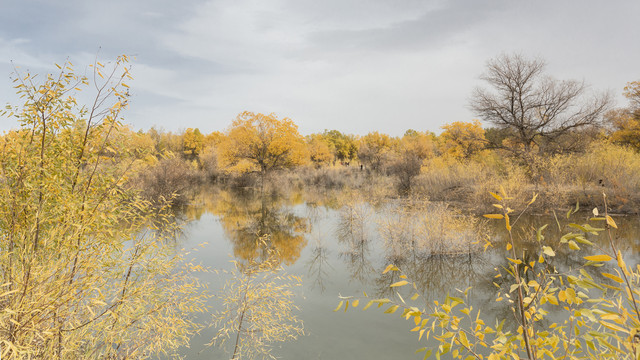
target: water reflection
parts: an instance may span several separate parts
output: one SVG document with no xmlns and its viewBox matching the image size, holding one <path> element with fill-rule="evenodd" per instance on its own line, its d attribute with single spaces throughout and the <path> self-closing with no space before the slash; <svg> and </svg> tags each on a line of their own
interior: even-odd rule
<svg viewBox="0 0 640 360">
<path fill-rule="evenodd" d="M 313 244 L 310 252 L 310 256 L 306 263 L 307 267 L 307 274 L 310 279 L 312 279 L 312 289 L 318 288 L 322 292 L 324 292 L 326 288 L 326 282 L 329 275 L 329 271 L 333 268 L 329 262 L 329 250 L 325 243 L 319 238 Z"/>
<path fill-rule="evenodd" d="M 371 209 L 366 203 L 355 200 L 351 200 L 342 207 L 339 213 L 339 218 L 336 230 L 336 236 L 339 242 L 343 245 L 343 249 L 340 253 L 340 257 L 345 260 L 351 279 L 363 282 L 367 280 L 374 270 L 370 260 L 371 247 L 369 234 L 366 226 L 370 218 L 373 213 Z"/>
<path fill-rule="evenodd" d="M 280 261 L 290 265 L 296 262 L 307 243 L 305 234 L 309 232 L 310 226 L 307 218 L 294 214 L 288 206 L 287 198 L 263 195 L 257 196 L 252 192 L 235 192 L 223 190 L 216 193 L 215 199 L 208 203 L 207 210 L 218 217 L 227 238 L 232 242 L 234 256 L 245 261 L 250 261 L 259 259 L 266 260 L 269 248 L 277 251 Z M 268 234 L 266 246 L 262 246 L 255 240 Z"/>
<path fill-rule="evenodd" d="M 398 272 L 381 273 L 387 264 L 395 264 L 413 281 L 425 301 L 442 300 L 449 294 L 456 295 L 456 289 L 472 288 L 468 299 L 475 309 L 480 309 L 489 318 L 513 319 L 507 302 L 495 303 L 498 292 L 508 292 L 513 280 L 504 270 L 502 278 L 495 278 L 496 269 L 508 268 L 509 264 L 505 258 L 506 244 L 504 221 L 485 222 L 479 217 L 466 215 L 443 204 L 416 199 L 388 199 L 373 206 L 361 197 L 333 192 L 326 200 L 318 192 L 270 195 L 247 191 L 211 190 L 199 198 L 200 206 L 194 206 L 186 215 L 192 219 L 207 219 L 203 213 L 215 214 L 215 224 L 226 237 L 211 248 L 212 253 L 228 245 L 236 259 L 242 262 L 264 262 L 271 248 L 279 253 L 278 264 L 286 264 L 292 273 L 304 278 L 304 292 L 310 302 L 303 302 L 301 318 L 307 323 L 312 334 L 324 331 L 322 327 L 335 326 L 336 319 L 324 320 L 336 306 L 336 294 L 356 294 L 361 289 L 381 297 L 393 296 L 389 285 L 400 280 Z M 577 213 L 570 219 L 551 216 L 522 216 L 514 228 L 518 254 L 527 262 L 538 261 L 542 244 L 555 248 L 556 256 L 537 266 L 548 266 L 562 273 L 576 270 L 584 265 L 584 257 L 597 251 L 581 244 L 582 251 L 571 250 L 559 240 L 566 232 L 581 232 L 568 223 L 584 224 L 589 215 Z M 620 229 L 613 232 L 615 245 L 623 251 L 628 264 L 637 264 L 640 258 L 640 228 L 637 217 L 615 217 Z M 315 352 L 305 353 L 316 344 L 303 338 L 300 346 L 288 344 L 281 349 L 283 358 L 301 358 L 300 351 L 309 359 L 331 352 L 325 347 Z M 362 312 L 357 322 L 345 315 L 354 329 L 371 328 L 369 336 L 385 337 L 382 330 L 376 332 L 376 321 L 371 314 Z M 398 353 L 408 348 L 407 358 L 412 358 L 414 339 L 407 335 L 409 345 L 397 346 Z M 586 234 L 585 238 L 603 247 L 604 236 Z M 344 344 L 333 338 L 335 349 L 349 349 L 353 346 L 346 338 Z M 544 224 L 548 225 L 539 244 L 534 231 Z M 256 245 L 255 240 L 265 234 L 271 235 L 266 245 Z M 342 353 L 328 358 L 353 357 L 353 353 Z M 488 238 L 492 244 L 487 250 L 482 249 Z M 411 291 L 408 286 L 398 290 L 407 299 L 403 291 Z M 370 359 L 381 359 L 380 354 L 371 354 Z M 521 274 L 526 281 L 532 273 Z M 406 324 L 399 324 L 400 333 Z M 597 270 L 606 271 L 607 265 Z M 212 263 L 212 267 L 225 266 Z"/>
</svg>

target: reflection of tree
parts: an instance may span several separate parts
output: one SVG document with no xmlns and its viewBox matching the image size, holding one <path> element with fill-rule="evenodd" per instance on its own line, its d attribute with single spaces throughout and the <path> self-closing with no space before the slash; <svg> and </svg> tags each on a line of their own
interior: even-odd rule
<svg viewBox="0 0 640 360">
<path fill-rule="evenodd" d="M 227 236 L 233 244 L 235 256 L 244 260 L 265 259 L 268 247 L 276 250 L 281 261 L 289 265 L 294 263 L 300 256 L 301 250 L 306 246 L 306 239 L 304 234 L 308 232 L 309 228 L 307 219 L 296 215 L 282 205 L 281 201 L 268 196 L 256 196 L 252 193 L 234 193 L 227 191 L 221 191 L 209 209 L 220 217 L 220 221 Z M 255 239 L 268 235 L 267 247 L 259 245 Z"/>
<path fill-rule="evenodd" d="M 329 251 L 319 238 L 315 243 L 311 250 L 311 256 L 307 263 L 308 269 L 308 276 L 314 279 L 312 286 L 312 288 L 318 287 L 322 293 L 325 289 L 325 279 L 327 275 L 328 268 L 332 268 L 328 261 L 328 257 Z"/>
<path fill-rule="evenodd" d="M 465 215 L 443 203 L 435 203 L 415 198 L 409 198 L 395 204 L 391 204 L 385 212 L 383 217 L 378 223 L 378 229 L 385 242 L 386 250 L 392 254 L 403 253 L 409 249 L 434 255 L 458 255 L 469 254 L 480 250 L 479 243 L 485 239 L 485 232 L 484 223 L 473 216 Z"/>
<path fill-rule="evenodd" d="M 493 267 L 485 253 L 476 253 L 452 255 L 448 254 L 435 254 L 413 249 L 409 249 L 402 255 L 396 255 L 387 256 L 386 263 L 396 265 L 416 285 L 418 292 L 422 294 L 425 299 L 438 299 L 448 293 L 454 294 L 457 288 L 463 290 L 468 287 L 473 286 L 478 293 L 487 290 L 491 291 Z M 399 279 L 392 277 L 397 276 L 396 272 L 387 272 L 376 279 L 377 290 L 380 296 L 389 296 L 394 290 L 388 286 Z"/>
<path fill-rule="evenodd" d="M 368 257 L 371 251 L 369 238 L 366 229 L 366 222 L 372 213 L 365 203 L 350 202 L 343 206 L 340 212 L 336 233 L 338 239 L 345 247 L 340 256 L 345 259 L 352 278 L 363 282 L 374 270 Z"/>
</svg>

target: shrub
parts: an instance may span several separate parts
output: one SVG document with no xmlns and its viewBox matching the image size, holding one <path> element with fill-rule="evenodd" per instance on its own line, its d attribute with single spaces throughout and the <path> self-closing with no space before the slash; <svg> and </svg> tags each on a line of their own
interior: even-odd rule
<svg viewBox="0 0 640 360">
<path fill-rule="evenodd" d="M 139 175 L 137 182 L 138 186 L 142 189 L 142 195 L 147 199 L 153 202 L 161 203 L 166 200 L 171 200 L 172 205 L 179 206 L 189 203 L 189 193 L 192 188 L 200 182 L 200 177 L 194 168 L 184 161 L 178 158 L 168 158 L 160 161 L 154 166 L 148 168 Z"/>
<path fill-rule="evenodd" d="M 115 62 L 115 70 L 106 72 L 104 84 L 96 84 L 95 108 L 80 107 L 73 95 L 76 90 L 88 84 L 88 80 L 73 73 L 69 64 L 64 64 L 57 76 L 50 75 L 39 85 L 30 74 L 16 79 L 18 93 L 26 102 L 21 108 L 12 108 L 20 122 L 20 129 L 3 135 L 0 162 L 0 316 L 1 358 L 6 359 L 106 359 L 139 358 L 167 353 L 188 342 L 189 336 L 199 328 L 191 319 L 193 310 L 203 311 L 205 298 L 199 285 L 189 274 L 192 268 L 183 268 L 184 256 L 174 250 L 165 230 L 176 226 L 168 217 L 166 206 L 154 207 L 135 192 L 123 186 L 140 160 L 122 153 L 107 157 L 110 134 L 120 125 L 120 113 L 126 106 L 128 93 L 123 88 L 129 72 L 121 67 L 128 60 L 124 57 Z M 104 66 L 96 62 L 94 79 L 103 78 Z M 121 78 L 116 75 L 118 69 L 123 70 Z"/>
</svg>

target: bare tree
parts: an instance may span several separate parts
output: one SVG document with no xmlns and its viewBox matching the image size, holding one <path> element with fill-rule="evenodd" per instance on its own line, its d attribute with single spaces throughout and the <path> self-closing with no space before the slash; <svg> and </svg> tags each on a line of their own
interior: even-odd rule
<svg viewBox="0 0 640 360">
<path fill-rule="evenodd" d="M 589 94 L 588 87 L 585 83 L 573 80 L 556 80 L 544 74 L 545 62 L 540 59 L 529 59 L 518 54 L 502 55 L 488 61 L 486 71 L 480 78 L 488 83 L 489 88 L 476 88 L 470 100 L 471 109 L 483 120 L 502 128 L 511 129 L 516 143 L 510 149 L 526 156 L 536 149 L 542 152 L 549 143 L 572 131 L 600 125 L 604 113 L 610 108 L 611 97 L 608 93 L 596 94 Z"/>
</svg>

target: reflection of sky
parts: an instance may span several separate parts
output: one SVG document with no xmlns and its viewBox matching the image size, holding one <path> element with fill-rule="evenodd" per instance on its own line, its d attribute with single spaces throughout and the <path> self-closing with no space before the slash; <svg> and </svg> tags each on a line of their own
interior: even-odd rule
<svg viewBox="0 0 640 360">
<path fill-rule="evenodd" d="M 344 256 L 345 251 L 351 251 L 349 243 L 339 239 L 338 230 L 344 211 L 319 206 L 311 208 L 302 203 L 291 205 L 284 199 L 279 199 L 280 210 L 309 220 L 311 229 L 305 234 L 307 242 L 298 259 L 293 264 L 285 266 L 286 272 L 303 277 L 303 286 L 297 299 L 302 311 L 300 316 L 304 322 L 307 335 L 276 349 L 275 354 L 285 359 L 326 359 L 349 358 L 384 359 L 393 358 L 415 358 L 414 350 L 425 345 L 417 343 L 415 335 L 409 332 L 410 324 L 395 316 L 383 315 L 381 311 L 371 309 L 366 311 L 332 312 L 338 302 L 338 294 L 345 296 L 362 294 L 363 290 L 373 297 L 381 296 L 380 291 L 399 279 L 397 272 L 380 275 L 390 260 L 384 246 L 384 241 L 376 230 L 376 222 L 386 216 L 381 210 L 365 206 L 369 210 L 365 230 L 369 250 L 364 256 L 371 269 L 366 276 L 354 276 L 354 267 L 349 256 Z M 505 242 L 496 236 L 493 246 L 486 252 L 452 257 L 413 253 L 402 259 L 395 259 L 396 263 L 417 283 L 425 298 L 431 300 L 444 299 L 447 294 L 456 295 L 458 290 L 471 286 L 469 298 L 475 309 L 481 309 L 487 323 L 493 323 L 492 316 L 511 317 L 510 310 L 503 307 L 507 302 L 495 303 L 496 289 L 494 284 L 495 267 L 507 266 L 504 257 Z M 233 253 L 232 242 L 228 240 L 219 215 L 207 213 L 190 225 L 186 248 L 206 240 L 210 244 L 195 254 L 205 265 L 220 269 L 231 269 L 229 254 Z M 617 235 L 617 243 L 624 248 L 629 263 L 639 263 L 638 234 L 640 228 L 637 217 L 615 218 L 621 230 Z M 582 265 L 585 252 L 571 252 L 566 256 L 562 246 L 556 246 L 558 254 L 552 263 L 562 272 Z M 322 246 L 326 255 L 323 286 L 318 286 L 310 267 L 314 264 L 312 258 L 318 246 Z M 559 236 L 554 218 L 522 217 L 520 225 L 530 228 L 552 221 L 545 234 L 548 241 Z M 208 349 L 196 355 L 212 329 L 208 329 L 193 341 L 192 352 L 187 352 L 189 359 L 208 359 L 218 350 Z M 210 289 L 215 292 L 223 279 L 213 274 L 204 274 L 204 280 L 211 282 Z M 495 231 L 502 231 L 503 223 L 490 221 Z M 400 290 L 405 300 L 412 295 L 406 287 Z M 531 244 L 523 243 L 517 247 L 526 248 Z M 561 314 L 553 313 L 554 319 L 560 319 Z M 252 200 L 237 198 L 236 202 Z"/>
</svg>

